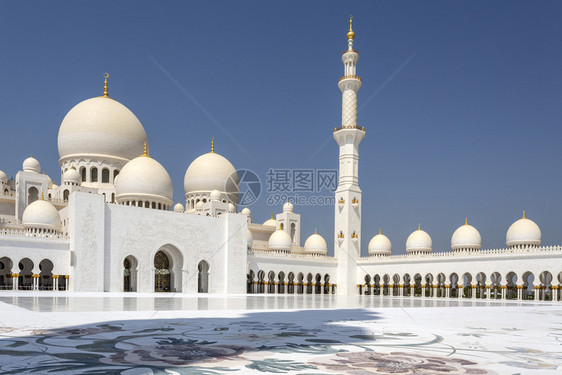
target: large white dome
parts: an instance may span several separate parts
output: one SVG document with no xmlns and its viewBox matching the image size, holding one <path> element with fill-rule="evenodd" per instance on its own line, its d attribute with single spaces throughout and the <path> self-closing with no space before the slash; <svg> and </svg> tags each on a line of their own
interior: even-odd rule
<svg viewBox="0 0 562 375">
<path fill-rule="evenodd" d="M 125 106 L 111 98 L 102 96 L 85 100 L 78 104 L 69 111 L 63 120 L 59 129 L 58 138 L 58 148 L 60 158 L 85 156 L 92 157 L 107 156 L 130 160 L 142 154 L 144 144 L 147 140 L 145 130 L 136 116 Z"/>
<path fill-rule="evenodd" d="M 119 179 L 116 185 L 116 198 L 118 202 L 125 201 L 129 199 L 136 200 L 153 200 L 160 201 L 168 205 L 172 205 L 173 191 L 173 186 L 169 174 L 163 166 L 151 157 L 143 155 L 132 160 L 125 165 L 119 175 Z"/>
<path fill-rule="evenodd" d="M 368 255 L 390 255 L 392 250 L 391 242 L 388 237 L 382 234 L 379 229 L 379 233 L 373 237 L 370 241 L 368 245 Z"/>
<path fill-rule="evenodd" d="M 60 230 L 61 224 L 60 216 L 58 210 L 50 203 L 42 199 L 40 199 L 33 202 L 27 206 L 23 213 L 22 220 L 24 227 L 29 228 L 33 228 L 57 231 Z"/>
<path fill-rule="evenodd" d="M 481 236 L 478 230 L 469 224 L 465 220 L 465 224 L 458 228 L 453 234 L 451 240 L 451 246 L 452 250 L 457 250 L 466 249 L 477 250 L 481 248 Z"/>
<path fill-rule="evenodd" d="M 292 246 L 292 242 L 291 238 L 289 234 L 283 230 L 279 229 L 272 233 L 270 237 L 268 242 L 268 246 L 271 250 L 284 251 L 290 251 Z"/>
<path fill-rule="evenodd" d="M 304 249 L 306 253 L 317 254 L 321 254 L 326 255 L 328 250 L 326 242 L 322 236 L 316 232 L 310 236 L 309 236 L 304 245 Z"/>
<path fill-rule="evenodd" d="M 523 212 L 523 217 L 512 224 L 509 228 L 506 235 L 506 244 L 508 247 L 519 246 L 540 246 L 541 242 L 541 232 L 539 227 L 536 223 L 531 220 L 526 218 Z"/>
<path fill-rule="evenodd" d="M 408 238 L 406 242 L 406 252 L 411 253 L 423 252 L 427 253 L 432 251 L 432 240 L 428 233 L 422 230 L 418 226 L 418 230 L 414 231 Z"/>
<path fill-rule="evenodd" d="M 228 200 L 236 204 L 238 200 L 238 190 L 239 178 L 233 165 L 224 157 L 214 152 L 210 152 L 196 158 L 188 167 L 184 178 L 184 189 L 186 194 L 200 193 L 209 193 L 214 190 L 218 190 L 227 194 Z"/>
</svg>

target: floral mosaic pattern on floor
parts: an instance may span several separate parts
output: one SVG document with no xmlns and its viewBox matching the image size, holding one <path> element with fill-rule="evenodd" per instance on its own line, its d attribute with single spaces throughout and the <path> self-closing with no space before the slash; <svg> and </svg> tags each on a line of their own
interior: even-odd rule
<svg viewBox="0 0 562 375">
<path fill-rule="evenodd" d="M 198 317 L 114 320 L 78 326 L 46 329 L 2 326 L 0 342 L 0 373 L 7 374 L 195 374 L 201 375 L 228 374 L 337 374 L 360 375 L 383 374 L 497 374 L 560 373 L 562 358 L 562 309 L 526 309 L 522 312 L 507 308 L 482 308 L 470 309 L 454 308 L 402 310 L 403 309 L 380 309 L 277 311 L 240 311 L 230 313 L 231 317 L 213 316 Z M 550 327 L 545 331 L 528 323 L 537 319 Z M 480 320 L 478 327 L 470 324 Z M 473 319 L 477 313 L 482 319 Z M 63 314 L 55 316 L 60 320 Z"/>
</svg>

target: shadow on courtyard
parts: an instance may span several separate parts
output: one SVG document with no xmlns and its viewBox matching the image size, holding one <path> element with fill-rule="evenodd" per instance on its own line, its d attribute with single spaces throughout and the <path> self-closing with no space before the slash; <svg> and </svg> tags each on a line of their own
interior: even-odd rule
<svg viewBox="0 0 562 375">
<path fill-rule="evenodd" d="M 5 326 L 3 337 L 0 341 L 0 369 L 3 374 L 46 374 L 50 373 L 65 374 L 170 374 L 163 369 L 173 370 L 180 374 L 219 374 L 234 371 L 232 366 L 259 372 L 283 372 L 312 369 L 303 358 L 318 355 L 338 353 L 341 346 L 376 338 L 361 328 L 353 325 L 353 321 L 375 321 L 381 319 L 377 313 L 363 309 L 332 309 L 328 310 L 270 311 L 246 311 L 231 317 L 215 317 L 191 318 L 189 311 L 185 311 L 186 318 L 133 320 L 116 320 L 57 329 L 18 331 L 19 337 L 9 337 L 9 328 Z M 223 311 L 221 315 L 228 315 L 229 311 Z M 175 315 L 184 311 L 173 311 Z"/>
</svg>

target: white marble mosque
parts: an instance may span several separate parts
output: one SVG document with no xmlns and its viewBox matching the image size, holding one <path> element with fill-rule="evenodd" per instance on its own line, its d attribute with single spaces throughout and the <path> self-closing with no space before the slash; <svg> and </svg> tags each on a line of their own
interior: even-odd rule
<svg viewBox="0 0 562 375">
<path fill-rule="evenodd" d="M 280 212 L 260 225 L 247 208 L 238 207 L 238 176 L 234 165 L 213 150 L 195 159 L 187 169 L 184 180 L 185 202 L 173 205 L 172 181 L 164 166 L 150 156 L 147 135 L 138 118 L 127 107 L 108 96 L 107 75 L 103 95 L 85 100 L 74 106 L 63 119 L 58 134 L 58 144 L 61 184 L 42 172 L 41 163 L 32 156 L 23 161 L 22 169 L 12 179 L 0 170 L 0 288 L 11 290 L 51 290 L 75 292 L 160 292 L 238 294 L 248 293 L 361 295 L 365 298 L 384 298 L 388 296 L 409 296 L 413 298 L 513 299 L 562 300 L 562 246 L 541 247 L 541 231 L 537 224 L 524 215 L 512 224 L 506 235 L 506 249 L 481 249 L 481 237 L 477 229 L 466 222 L 452 234 L 451 251 L 433 253 L 431 236 L 419 227 L 406 240 L 406 255 L 392 255 L 392 241 L 379 231 L 368 244 L 368 256 L 362 257 L 360 248 L 362 232 L 361 213 L 362 194 L 358 174 L 359 146 L 367 131 L 357 123 L 357 94 L 362 82 L 356 71 L 359 54 L 354 48 L 355 35 L 350 21 L 346 49 L 342 55 L 344 74 L 338 82 L 342 95 L 342 125 L 332 131 L 339 148 L 339 183 L 335 193 L 333 257 L 328 255 L 328 244 L 318 233 L 312 234 L 301 244 L 300 216 L 288 201 Z"/>
</svg>

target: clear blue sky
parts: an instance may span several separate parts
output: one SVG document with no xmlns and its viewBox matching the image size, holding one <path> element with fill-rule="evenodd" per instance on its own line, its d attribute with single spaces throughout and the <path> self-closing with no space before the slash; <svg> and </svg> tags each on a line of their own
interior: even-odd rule
<svg viewBox="0 0 562 375">
<path fill-rule="evenodd" d="M 504 247 L 506 229 L 523 211 L 542 228 L 544 245 L 562 244 L 562 129 L 562 48 L 562 2 L 501 1 L 285 2 L 246 1 L 242 2 L 0 2 L 0 70 L 3 78 L 0 93 L 0 169 L 13 176 L 30 153 L 37 157 L 48 174 L 59 184 L 57 130 L 65 114 L 79 101 L 102 94 L 103 72 L 110 72 L 110 95 L 131 109 L 143 123 L 150 141 L 152 156 L 166 167 L 174 183 L 174 201 L 183 201 L 183 176 L 190 161 L 209 150 L 209 137 L 216 136 L 216 149 L 237 167 L 255 170 L 264 181 L 268 168 L 336 168 L 338 152 L 331 130 L 340 123 L 341 98 L 336 82 L 342 74 L 341 52 L 345 49 L 349 13 L 354 15 L 359 74 L 364 82 L 359 94 L 359 124 L 366 127 L 366 137 L 360 147 L 360 184 L 363 190 L 363 251 L 380 226 L 392 241 L 394 253 L 404 252 L 406 237 L 420 224 L 433 237 L 434 251 L 450 250 L 450 236 L 466 217 L 481 231 L 484 248 Z M 333 237 L 333 210 L 332 206 L 295 207 L 302 216 L 303 241 L 317 226 L 330 244 Z M 248 153 L 244 152 L 153 63 L 162 65 Z M 264 222 L 272 210 L 263 199 L 251 206 L 254 221 Z"/>
</svg>

